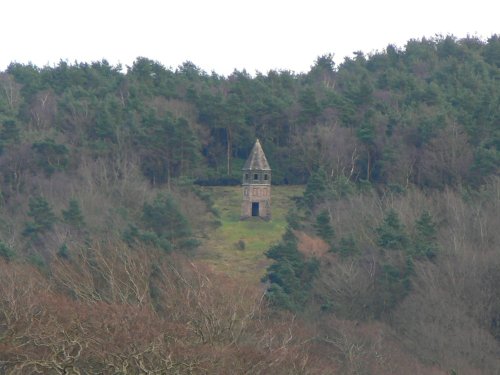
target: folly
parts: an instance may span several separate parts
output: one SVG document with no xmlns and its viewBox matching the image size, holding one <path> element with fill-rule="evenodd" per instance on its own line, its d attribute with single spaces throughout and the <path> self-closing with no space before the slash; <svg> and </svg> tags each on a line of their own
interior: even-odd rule
<svg viewBox="0 0 500 375">
<path fill-rule="evenodd" d="M 247 160 L 243 168 L 243 180 L 242 184 L 243 190 L 243 198 L 241 219 L 246 219 L 252 217 L 258 217 L 267 220 L 271 220 L 271 169 L 268 163 L 259 140 L 257 139 Z"/>
</svg>

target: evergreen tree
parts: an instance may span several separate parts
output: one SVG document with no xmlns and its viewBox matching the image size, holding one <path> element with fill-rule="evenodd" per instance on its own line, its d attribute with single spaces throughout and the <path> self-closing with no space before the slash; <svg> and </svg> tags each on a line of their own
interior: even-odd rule
<svg viewBox="0 0 500 375">
<path fill-rule="evenodd" d="M 20 132 L 15 120 L 7 120 L 2 123 L 2 128 L 0 132 L 0 142 L 10 143 L 19 141 Z"/>
<path fill-rule="evenodd" d="M 408 244 L 408 238 L 403 224 L 400 220 L 398 214 L 391 208 L 384 218 L 383 223 L 375 230 L 378 236 L 377 240 L 377 244 L 381 247 L 385 249 L 396 250 L 402 250 L 406 248 Z"/>
<path fill-rule="evenodd" d="M 1 240 L 0 241 L 0 257 L 1 257 L 8 261 L 12 260 L 14 258 L 15 254 L 14 250 L 9 246 Z"/>
<path fill-rule="evenodd" d="M 188 221 L 181 211 L 171 195 L 159 196 L 151 203 L 146 203 L 143 208 L 142 220 L 147 230 L 152 231 L 150 236 L 146 236 L 153 242 L 156 242 L 151 238 L 151 234 L 157 237 L 157 243 L 162 243 L 167 241 L 175 247 L 196 247 L 198 242 L 191 238 L 191 229 Z M 161 246 L 165 248 L 169 246 L 165 244 Z M 144 237 L 144 231 L 142 237 L 144 241 Z"/>
<path fill-rule="evenodd" d="M 33 143 L 32 148 L 36 151 L 38 159 L 38 163 L 43 169 L 48 176 L 59 170 L 63 170 L 67 167 L 68 163 L 68 157 L 69 151 L 67 147 L 63 144 L 58 144 L 52 139 L 48 139 Z"/>
<path fill-rule="evenodd" d="M 40 234 L 44 233 L 52 229 L 57 219 L 50 205 L 46 199 L 40 196 L 30 198 L 29 203 L 29 207 L 28 216 L 32 217 L 33 221 L 27 223 L 23 232 L 23 235 L 30 237 L 35 237 Z"/>
<path fill-rule="evenodd" d="M 7 145 L 19 141 L 19 129 L 16 124 L 15 120 L 5 120 L 0 128 L 0 155 L 2 154 L 3 148 Z"/>
<path fill-rule="evenodd" d="M 273 246 L 266 252 L 266 256 L 276 262 L 268 267 L 266 276 L 262 280 L 271 283 L 267 291 L 267 296 L 273 305 L 293 311 L 303 310 L 312 281 L 317 273 L 319 267 L 319 263 L 315 258 L 308 260 L 299 251 L 297 247 L 297 239 L 291 230 L 288 228 L 282 238 L 281 242 Z"/>
<path fill-rule="evenodd" d="M 69 250 L 66 244 L 64 242 L 59 248 L 56 254 L 59 258 L 64 259 L 69 259 Z"/>
<path fill-rule="evenodd" d="M 317 171 L 312 174 L 308 181 L 304 194 L 304 201 L 306 205 L 309 209 L 313 209 L 316 205 L 322 202 L 333 194 L 329 185 L 327 176 L 325 172 L 321 167 Z"/>
<path fill-rule="evenodd" d="M 325 209 L 320 212 L 316 218 L 316 222 L 314 225 L 317 235 L 323 239 L 329 244 L 333 239 L 335 234 L 334 229 L 331 224 L 329 211 Z"/>
<path fill-rule="evenodd" d="M 338 253 L 343 257 L 347 257 L 355 255 L 358 251 L 354 237 L 351 235 L 349 236 L 340 238 L 338 246 L 333 247 L 332 249 L 333 251 Z"/>
<path fill-rule="evenodd" d="M 432 217 L 428 211 L 424 211 L 416 222 L 415 224 L 416 234 L 413 245 L 415 256 L 420 257 L 425 257 L 429 259 L 433 259 L 437 255 L 438 249 L 437 241 L 436 236 L 437 231 L 435 222 L 433 221 Z"/>
<path fill-rule="evenodd" d="M 391 310 L 407 296 L 411 288 L 411 282 L 410 277 L 413 271 L 413 262 L 409 257 L 404 265 L 395 265 L 388 263 L 382 265 L 376 282 L 377 296 L 377 301 L 374 303 L 377 305 L 376 314 L 379 315 L 389 312 Z"/>
<path fill-rule="evenodd" d="M 62 211 L 62 216 L 64 222 L 77 228 L 82 228 L 85 224 L 84 219 L 79 204 L 74 198 L 69 201 L 68 209 Z"/>
</svg>

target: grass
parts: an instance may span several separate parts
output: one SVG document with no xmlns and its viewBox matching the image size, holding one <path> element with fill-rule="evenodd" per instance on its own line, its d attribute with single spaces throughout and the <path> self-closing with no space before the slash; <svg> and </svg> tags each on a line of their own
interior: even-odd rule
<svg viewBox="0 0 500 375">
<path fill-rule="evenodd" d="M 204 244 L 200 255 L 202 260 L 209 264 L 214 270 L 225 273 L 233 277 L 257 284 L 263 275 L 269 262 L 265 255 L 265 251 L 273 244 L 280 240 L 286 226 L 286 214 L 293 205 L 292 196 L 301 196 L 304 188 L 300 186 L 273 186 L 271 207 L 272 213 L 272 219 L 267 222 L 257 218 L 240 221 L 242 194 L 241 187 L 207 187 L 215 202 L 215 206 L 220 213 L 221 226 L 210 233 Z M 238 246 L 238 243 L 244 243 L 244 249 Z"/>
</svg>

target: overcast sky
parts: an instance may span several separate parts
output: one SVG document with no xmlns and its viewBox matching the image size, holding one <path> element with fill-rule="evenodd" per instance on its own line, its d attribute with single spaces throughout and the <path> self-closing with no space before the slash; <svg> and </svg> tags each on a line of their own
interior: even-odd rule
<svg viewBox="0 0 500 375">
<path fill-rule="evenodd" d="M 266 73 L 271 69 L 284 69 L 306 73 L 317 57 L 332 52 L 338 65 L 346 56 L 352 56 L 352 52 L 360 50 L 366 53 L 384 49 L 389 43 L 402 47 L 408 39 L 452 34 L 460 38 L 470 35 L 485 39 L 500 31 L 500 0 L 455 1 L 443 0 L 396 1 L 390 0 L 345 0 L 341 1 L 311 0 L 142 0 L 138 1 L 120 0 L 3 0 L 0 4 L 0 70 L 4 70 L 10 62 L 33 63 L 40 66 L 57 64 L 59 60 L 88 62 L 105 59 L 114 64 L 131 65 L 137 56 L 147 57 L 173 69 L 188 59 L 205 71 L 228 75 L 235 69 Z"/>
</svg>

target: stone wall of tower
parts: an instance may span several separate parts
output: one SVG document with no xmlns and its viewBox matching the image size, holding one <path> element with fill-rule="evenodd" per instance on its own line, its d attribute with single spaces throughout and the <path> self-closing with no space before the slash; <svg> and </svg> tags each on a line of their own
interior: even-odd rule
<svg viewBox="0 0 500 375">
<path fill-rule="evenodd" d="M 271 175 L 270 171 L 244 171 L 243 181 L 242 185 L 243 199 L 241 217 L 243 219 L 249 218 L 253 216 L 257 216 L 266 220 L 271 220 Z M 255 215 L 255 210 L 258 209 L 258 215 Z"/>
<path fill-rule="evenodd" d="M 259 217 L 266 220 L 271 220 L 271 169 L 268 163 L 259 140 L 257 139 L 246 162 L 242 169 L 243 173 L 242 187 L 243 191 L 242 209 L 241 214 L 241 219 L 246 219 L 252 217 Z"/>
</svg>

